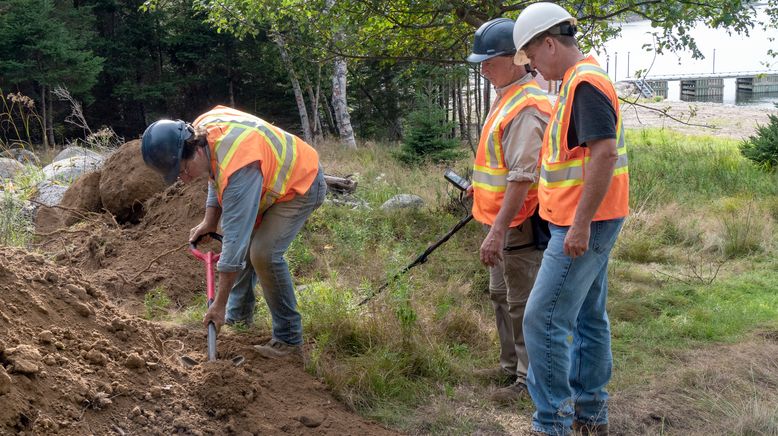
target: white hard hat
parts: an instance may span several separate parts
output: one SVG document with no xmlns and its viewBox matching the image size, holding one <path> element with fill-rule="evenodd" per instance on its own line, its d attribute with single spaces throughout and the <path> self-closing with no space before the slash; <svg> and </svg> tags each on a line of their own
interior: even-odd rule
<svg viewBox="0 0 778 436">
<path fill-rule="evenodd" d="M 514 63 L 518 65 L 524 65 L 530 62 L 523 50 L 526 44 L 536 36 L 549 29 L 561 23 L 567 22 L 573 26 L 577 24 L 577 20 L 565 9 L 557 4 L 546 2 L 539 2 L 527 6 L 520 14 L 515 23 L 513 31 L 513 39 L 517 52 L 514 59 Z"/>
</svg>

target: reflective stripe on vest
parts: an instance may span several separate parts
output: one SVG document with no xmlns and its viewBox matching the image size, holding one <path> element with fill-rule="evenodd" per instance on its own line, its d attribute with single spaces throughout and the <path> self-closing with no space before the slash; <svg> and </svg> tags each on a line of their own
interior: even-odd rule
<svg viewBox="0 0 778 436">
<path fill-rule="evenodd" d="M 295 143 L 295 138 L 286 132 L 280 130 L 258 118 L 253 119 L 246 116 L 233 116 L 225 114 L 217 114 L 203 118 L 201 125 L 217 124 L 227 128 L 226 132 L 213 146 L 217 163 L 214 179 L 216 183 L 217 192 L 221 193 L 221 188 L 224 184 L 226 178 L 223 170 L 228 168 L 232 157 L 244 139 L 251 133 L 257 133 L 269 144 L 276 161 L 276 169 L 272 175 L 263 174 L 263 186 L 267 189 L 260 202 L 260 213 L 264 212 L 279 198 L 285 195 L 288 182 L 297 159 Z"/>
<path fill-rule="evenodd" d="M 483 151 L 484 155 L 483 163 L 476 160 L 473 169 L 473 187 L 482 189 L 492 192 L 504 192 L 507 186 L 507 175 L 509 171 L 505 165 L 501 136 L 504 127 L 513 117 L 505 119 L 510 114 L 517 114 L 524 106 L 532 104 L 544 112 L 549 112 L 540 108 L 547 106 L 551 109 L 546 95 L 533 80 L 526 84 L 520 85 L 513 91 L 515 95 L 507 96 L 505 103 L 495 111 L 495 115 L 484 127 L 479 148 L 485 147 Z M 487 140 L 484 145 L 484 136 Z"/>
<path fill-rule="evenodd" d="M 533 79 L 526 83 L 514 85 L 505 90 L 483 127 L 473 167 L 473 187 L 474 199 L 472 211 L 475 219 L 483 224 L 492 225 L 503 205 L 504 195 L 508 185 L 507 177 L 510 170 L 506 167 L 503 143 L 503 134 L 506 128 L 521 111 L 528 107 L 533 107 L 547 118 L 551 112 L 551 106 L 547 96 Z M 532 184 L 529 189 L 521 208 L 509 223 L 510 227 L 518 226 L 535 211 L 538 203 L 537 196 L 538 184 Z"/>
<path fill-rule="evenodd" d="M 562 138 L 566 143 L 569 124 L 569 112 L 573 109 L 567 105 L 571 85 L 580 83 L 585 80 L 586 76 L 592 76 L 611 81 L 605 71 L 596 64 L 580 63 L 574 69 L 567 82 L 562 86 L 548 130 L 547 152 L 544 151 L 541 172 L 541 182 L 544 186 L 553 187 L 571 186 L 582 184 L 584 172 L 583 167 L 589 158 L 562 161 Z M 627 150 L 625 145 L 621 115 L 617 111 L 617 148 L 618 158 L 614 172 L 614 176 L 628 172 Z M 563 122 L 567 118 L 567 123 Z"/>
<path fill-rule="evenodd" d="M 625 143 L 622 121 L 617 97 L 612 83 L 604 70 L 590 56 L 578 63 L 566 73 L 550 122 L 545 133 L 542 154 L 539 194 L 542 217 L 555 224 L 563 226 L 571 225 L 582 191 L 587 165 L 589 161 L 589 149 L 585 147 L 575 147 L 571 150 L 567 142 L 567 138 L 575 92 L 579 84 L 586 82 L 591 84 L 610 100 L 616 113 L 616 150 L 618 155 L 609 189 L 594 216 L 594 220 L 611 219 L 626 216 L 628 212 L 628 193 L 629 189 L 627 148 Z"/>
</svg>

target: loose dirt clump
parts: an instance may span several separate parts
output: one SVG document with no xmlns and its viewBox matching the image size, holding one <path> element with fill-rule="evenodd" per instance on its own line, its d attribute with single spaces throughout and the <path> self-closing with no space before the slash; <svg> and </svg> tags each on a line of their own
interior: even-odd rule
<svg viewBox="0 0 778 436">
<path fill-rule="evenodd" d="M 152 196 L 165 189 L 165 184 L 161 177 L 144 163 L 140 150 L 141 144 L 138 139 L 124 144 L 105 161 L 99 185 L 100 196 L 103 207 L 114 215 L 119 222 L 138 222 L 144 213 L 143 203 Z"/>
<path fill-rule="evenodd" d="M 157 435 L 180 434 L 220 435 L 225 434 L 310 433 L 308 425 L 316 425 L 316 433 L 335 434 L 389 434 L 386 430 L 351 413 L 337 403 L 320 383 L 305 373 L 301 360 L 266 361 L 254 354 L 251 346 L 258 338 L 227 332 L 220 334 L 219 343 L 222 358 L 239 352 L 248 358 L 242 366 L 234 367 L 226 362 L 205 363 L 188 372 L 177 362 L 181 352 L 191 351 L 200 360 L 206 344 L 202 332 L 156 324 L 128 315 L 112 303 L 102 284 L 72 267 L 56 265 L 43 256 L 18 249 L 0 247 L 0 404 L 0 434 L 38 435 L 131 434 Z"/>
<path fill-rule="evenodd" d="M 65 226 L 70 226 L 82 220 L 87 214 L 102 211 L 99 189 L 99 184 L 101 173 L 97 171 L 83 175 L 72 184 L 64 194 L 58 207 L 40 206 L 35 217 L 35 224 L 38 233 L 48 233 Z"/>
</svg>

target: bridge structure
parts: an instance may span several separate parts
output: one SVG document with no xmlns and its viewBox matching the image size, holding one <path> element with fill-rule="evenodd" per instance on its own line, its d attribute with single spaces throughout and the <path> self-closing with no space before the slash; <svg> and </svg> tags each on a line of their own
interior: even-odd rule
<svg viewBox="0 0 778 436">
<path fill-rule="evenodd" d="M 770 93 L 778 93 L 778 70 L 766 70 L 708 73 L 693 73 L 661 75 L 652 75 L 642 78 L 632 78 L 624 79 L 623 82 L 633 83 L 643 97 L 650 98 L 657 96 L 667 97 L 668 81 L 680 81 L 681 100 L 711 99 L 715 100 L 723 98 L 724 79 L 735 79 L 736 91 L 739 95 L 748 95 Z"/>
</svg>

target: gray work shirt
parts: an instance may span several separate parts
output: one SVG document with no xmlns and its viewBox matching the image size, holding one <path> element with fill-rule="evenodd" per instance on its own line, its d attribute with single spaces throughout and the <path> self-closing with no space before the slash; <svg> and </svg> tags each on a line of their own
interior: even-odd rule
<svg viewBox="0 0 778 436">
<path fill-rule="evenodd" d="M 236 171 L 229 177 L 229 181 L 222 197 L 222 206 L 219 205 L 213 180 L 209 180 L 206 207 L 222 208 L 221 223 L 223 238 L 221 256 L 217 264 L 217 272 L 236 272 L 244 269 L 246 256 L 250 243 L 259 208 L 260 198 L 262 190 L 263 177 L 259 167 L 255 162 Z"/>
</svg>

